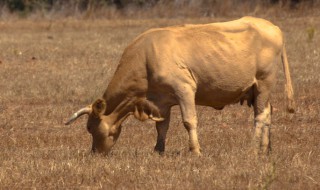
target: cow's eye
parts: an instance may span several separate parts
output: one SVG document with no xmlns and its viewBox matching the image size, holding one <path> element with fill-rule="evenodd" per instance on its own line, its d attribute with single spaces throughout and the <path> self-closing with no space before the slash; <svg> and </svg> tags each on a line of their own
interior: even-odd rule
<svg viewBox="0 0 320 190">
<path fill-rule="evenodd" d="M 87 126 L 87 129 L 90 134 L 91 132 L 91 128 L 88 124 Z"/>
</svg>

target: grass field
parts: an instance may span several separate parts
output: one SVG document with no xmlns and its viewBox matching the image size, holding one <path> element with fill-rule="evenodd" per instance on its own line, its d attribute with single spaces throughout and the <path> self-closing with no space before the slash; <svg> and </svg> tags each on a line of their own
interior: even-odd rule
<svg viewBox="0 0 320 190">
<path fill-rule="evenodd" d="M 225 20 L 221 19 L 97 20 L 76 20 L 68 19 L 47 21 L 43 20 L 20 20 L 0 21 L 0 189 L 28 189 L 32 188 L 43 189 L 157 189 L 320 189 L 320 28 L 320 19 L 315 17 L 302 18 L 268 18 L 282 29 L 286 37 L 288 55 L 294 86 L 297 109 L 295 114 L 285 113 L 284 78 L 281 65 L 279 65 L 279 79 L 272 95 L 272 103 L 275 109 L 273 117 L 272 136 L 272 154 L 268 157 L 256 158 L 248 152 L 253 132 L 253 111 L 248 107 L 237 105 L 228 106 L 222 112 L 204 107 L 198 107 L 199 127 L 199 137 L 203 152 L 203 157 L 194 157 L 188 153 L 188 135 L 182 124 L 179 108 L 174 107 L 171 124 L 168 134 L 166 153 L 163 157 L 152 152 L 156 141 L 156 132 L 153 121 L 142 123 L 130 117 L 124 124 L 121 136 L 108 157 L 90 155 L 91 137 L 85 128 L 86 115 L 70 126 L 64 126 L 63 121 L 79 108 L 89 104 L 102 95 L 113 74 L 123 50 L 134 37 L 149 28 L 188 23 L 204 23 Z"/>
</svg>

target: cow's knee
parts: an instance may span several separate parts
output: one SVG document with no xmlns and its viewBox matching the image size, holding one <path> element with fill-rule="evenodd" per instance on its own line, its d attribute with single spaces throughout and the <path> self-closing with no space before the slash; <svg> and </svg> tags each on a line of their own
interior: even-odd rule
<svg viewBox="0 0 320 190">
<path fill-rule="evenodd" d="M 200 155 L 201 153 L 201 149 L 198 141 L 197 126 L 197 120 L 198 119 L 194 118 L 189 120 L 184 120 L 183 122 L 184 126 L 188 132 L 189 136 L 189 149 L 191 152 L 197 154 L 195 155 Z"/>
<path fill-rule="evenodd" d="M 183 124 L 186 130 L 188 131 L 193 130 L 197 128 L 197 123 L 196 119 L 191 119 L 193 120 L 187 120 L 183 121 Z"/>
</svg>

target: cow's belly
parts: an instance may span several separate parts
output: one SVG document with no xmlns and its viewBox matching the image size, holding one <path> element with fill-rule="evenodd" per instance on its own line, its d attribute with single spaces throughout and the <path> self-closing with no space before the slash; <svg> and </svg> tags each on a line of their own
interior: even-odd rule
<svg viewBox="0 0 320 190">
<path fill-rule="evenodd" d="M 256 82 L 255 75 L 256 77 L 256 68 L 255 55 L 254 54 L 250 55 L 246 55 L 245 60 L 244 58 L 240 59 L 240 57 L 230 55 L 231 58 L 229 60 L 215 59 L 212 60 L 208 59 L 203 62 L 199 62 L 196 68 L 193 63 L 191 70 L 197 84 L 196 99 L 196 104 L 217 107 L 222 107 L 226 105 L 238 102 L 242 97 Z"/>
<path fill-rule="evenodd" d="M 196 104 L 200 105 L 209 106 L 219 109 L 229 104 L 237 103 L 251 88 L 256 82 L 254 75 L 244 77 L 240 75 L 238 77 L 234 77 L 233 79 L 221 81 L 221 79 L 212 79 L 211 81 L 201 82 L 203 81 L 198 81 L 196 96 Z"/>
</svg>

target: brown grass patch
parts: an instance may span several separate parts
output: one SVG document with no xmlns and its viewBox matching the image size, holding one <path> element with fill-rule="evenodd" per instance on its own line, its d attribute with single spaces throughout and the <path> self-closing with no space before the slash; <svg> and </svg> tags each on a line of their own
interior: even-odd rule
<svg viewBox="0 0 320 190">
<path fill-rule="evenodd" d="M 189 155 L 187 145 L 187 134 L 181 123 L 180 112 L 176 107 L 173 111 L 171 126 L 168 133 L 167 152 L 163 157 L 152 152 L 156 139 L 156 131 L 152 122 L 143 123 L 131 118 L 125 122 L 121 137 L 109 157 L 93 156 L 89 154 L 91 139 L 85 128 L 85 116 L 71 126 L 64 126 L 62 121 L 74 111 L 101 96 L 111 78 L 123 50 L 134 37 L 148 28 L 185 23 L 203 23 L 226 19 L 198 19 L 180 20 L 176 19 L 138 20 L 97 20 L 79 21 L 70 19 L 47 21 L 39 21 L 21 20 L 0 22 L 0 187 L 4 189 L 43 188 L 60 189 L 64 188 L 121 189 L 305 189 L 320 189 L 320 130 L 319 126 L 320 112 L 320 82 L 319 78 L 320 66 L 319 34 L 320 20 L 312 17 L 303 18 L 271 19 L 285 32 L 290 66 L 292 71 L 298 113 L 292 115 L 285 113 L 282 69 L 279 65 L 279 80 L 272 97 L 272 102 L 276 110 L 273 117 L 272 138 L 273 151 L 269 157 L 256 159 L 247 151 L 253 134 L 253 114 L 251 109 L 237 105 L 229 106 L 220 112 L 209 108 L 199 107 L 199 136 L 204 155 L 200 158 Z M 311 41 L 308 33 L 309 28 L 315 28 Z"/>
</svg>

